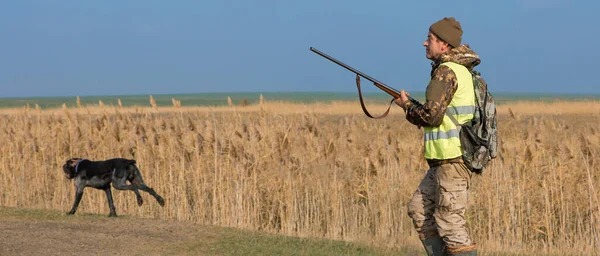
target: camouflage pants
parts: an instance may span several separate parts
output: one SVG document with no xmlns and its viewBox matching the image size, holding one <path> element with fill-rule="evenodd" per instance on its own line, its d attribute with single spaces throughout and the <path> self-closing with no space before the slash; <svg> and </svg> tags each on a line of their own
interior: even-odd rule
<svg viewBox="0 0 600 256">
<path fill-rule="evenodd" d="M 470 185 L 472 173 L 463 163 L 449 163 L 439 166 L 430 168 L 420 184 L 417 190 L 408 204 L 408 214 L 412 219 L 417 232 L 422 240 L 439 234 L 442 238 L 447 246 L 455 247 L 458 246 L 469 246 L 473 244 L 466 227 L 465 213 L 468 199 L 468 189 Z"/>
</svg>

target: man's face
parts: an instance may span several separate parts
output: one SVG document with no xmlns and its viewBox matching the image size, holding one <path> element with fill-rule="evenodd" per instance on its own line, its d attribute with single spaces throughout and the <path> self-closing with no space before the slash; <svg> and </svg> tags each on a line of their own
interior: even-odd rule
<svg viewBox="0 0 600 256">
<path fill-rule="evenodd" d="M 426 55 L 427 59 L 429 59 L 433 61 L 437 60 L 441 55 L 449 49 L 448 44 L 439 39 L 436 35 L 431 32 L 429 32 L 426 40 L 424 41 L 423 46 L 425 46 L 426 50 Z"/>
</svg>

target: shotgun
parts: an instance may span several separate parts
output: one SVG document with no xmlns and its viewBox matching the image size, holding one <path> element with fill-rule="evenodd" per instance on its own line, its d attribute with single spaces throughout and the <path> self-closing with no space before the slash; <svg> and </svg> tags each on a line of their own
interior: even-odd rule
<svg viewBox="0 0 600 256">
<path fill-rule="evenodd" d="M 310 50 L 315 53 L 341 66 L 349 70 L 354 73 L 358 76 L 362 77 L 374 83 L 377 87 L 390 95 L 395 98 L 400 98 L 400 91 L 390 87 L 383 83 L 359 71 L 324 53 L 318 50 L 313 47 L 310 47 Z M 418 101 L 411 97 L 407 97 L 410 101 L 416 104 L 420 104 Z M 359 86 L 359 81 L 357 76 L 357 85 Z M 361 94 L 359 87 L 359 95 Z M 361 98 L 361 104 L 362 102 L 362 96 Z"/>
</svg>

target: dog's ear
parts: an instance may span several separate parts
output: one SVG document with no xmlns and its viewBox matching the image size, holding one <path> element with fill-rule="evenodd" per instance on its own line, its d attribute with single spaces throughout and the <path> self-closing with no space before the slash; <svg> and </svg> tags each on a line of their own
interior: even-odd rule
<svg viewBox="0 0 600 256">
<path fill-rule="evenodd" d="M 81 161 L 82 161 L 82 158 L 72 158 L 66 161 L 66 165 L 73 168 Z"/>
</svg>

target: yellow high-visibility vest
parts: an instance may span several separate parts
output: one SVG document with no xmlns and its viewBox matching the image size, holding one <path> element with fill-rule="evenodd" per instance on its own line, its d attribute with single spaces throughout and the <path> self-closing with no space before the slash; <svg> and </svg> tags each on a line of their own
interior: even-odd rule
<svg viewBox="0 0 600 256">
<path fill-rule="evenodd" d="M 459 131 L 454 123 L 448 116 L 444 115 L 442 123 L 439 127 L 424 127 L 425 159 L 452 159 L 462 156 L 462 150 L 459 135 Z M 473 82 L 471 74 L 467 68 L 459 64 L 452 62 L 446 62 L 439 65 L 449 67 L 455 74 L 457 78 L 458 86 L 453 98 L 446 111 L 448 115 L 453 115 L 460 125 L 473 119 L 475 110 L 475 99 Z"/>
</svg>

